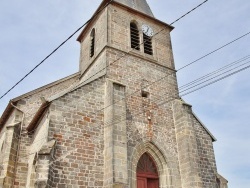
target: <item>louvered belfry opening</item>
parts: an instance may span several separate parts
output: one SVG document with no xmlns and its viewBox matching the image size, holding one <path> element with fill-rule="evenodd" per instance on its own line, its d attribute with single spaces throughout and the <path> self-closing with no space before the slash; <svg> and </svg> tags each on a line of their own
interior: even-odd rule
<svg viewBox="0 0 250 188">
<path fill-rule="evenodd" d="M 151 55 L 153 55 L 152 42 L 152 41 L 151 37 L 147 36 L 148 35 L 143 34 L 144 48 L 144 53 Z"/>
<path fill-rule="evenodd" d="M 130 25 L 131 41 L 131 48 L 138 50 L 140 50 L 140 42 L 139 31 L 137 25 L 135 23 L 131 22 Z"/>
<path fill-rule="evenodd" d="M 95 29 L 92 29 L 91 33 L 90 38 L 91 41 L 89 42 L 91 43 L 90 46 L 90 57 L 93 57 L 94 56 L 95 48 Z"/>
</svg>

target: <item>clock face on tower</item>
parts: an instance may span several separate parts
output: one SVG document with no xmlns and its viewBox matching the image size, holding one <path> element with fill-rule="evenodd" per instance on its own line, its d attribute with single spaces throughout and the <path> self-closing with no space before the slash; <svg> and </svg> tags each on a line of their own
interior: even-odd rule
<svg viewBox="0 0 250 188">
<path fill-rule="evenodd" d="M 142 30 L 144 34 L 150 37 L 152 37 L 154 34 L 153 29 L 149 26 L 145 24 L 142 25 Z"/>
</svg>

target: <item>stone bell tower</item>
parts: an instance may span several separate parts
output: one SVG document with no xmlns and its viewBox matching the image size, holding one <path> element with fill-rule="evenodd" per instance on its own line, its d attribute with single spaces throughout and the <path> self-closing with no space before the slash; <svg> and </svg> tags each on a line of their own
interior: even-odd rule
<svg viewBox="0 0 250 188">
<path fill-rule="evenodd" d="M 101 75 L 106 74 L 107 68 L 106 70 L 107 60 L 110 59 L 107 49 L 115 49 L 120 51 L 126 53 L 126 57 L 121 59 L 127 59 L 131 56 L 137 56 L 141 58 L 146 59 L 155 63 L 174 70 L 174 65 L 172 56 L 172 52 L 169 34 L 173 27 L 154 18 L 153 14 L 146 0 L 114 0 L 110 6 L 103 10 L 101 9 L 110 1 L 103 1 L 96 13 L 102 10 L 84 29 L 78 38 L 78 40 L 81 44 L 80 66 L 80 70 L 82 74 L 82 80 L 92 80 Z M 157 33 L 159 33 L 151 39 L 151 37 Z M 145 44 L 142 43 L 145 39 Z"/>
<path fill-rule="evenodd" d="M 154 187 L 193 188 L 216 187 L 216 167 L 212 143 L 215 139 L 207 129 L 193 113 L 190 105 L 179 98 L 170 35 L 173 27 L 155 18 L 146 0 L 114 0 L 105 8 L 109 0 L 104 0 L 98 9 L 94 18 L 85 28 L 77 40 L 81 43 L 81 56 L 80 60 L 81 82 L 87 83 L 101 76 L 105 76 L 104 119 L 104 187 L 156 188 Z M 151 170 L 145 167 L 152 166 Z"/>
</svg>

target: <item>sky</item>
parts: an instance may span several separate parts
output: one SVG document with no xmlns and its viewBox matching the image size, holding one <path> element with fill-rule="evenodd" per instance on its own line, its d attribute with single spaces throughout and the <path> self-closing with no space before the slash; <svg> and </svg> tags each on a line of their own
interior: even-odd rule
<svg viewBox="0 0 250 188">
<path fill-rule="evenodd" d="M 31 0 L 9 0 L 0 2 L 0 95 L 2 95 L 44 58 L 55 48 L 90 18 L 102 0 L 52 0 L 37 1 Z M 183 97 L 185 101 L 193 106 L 193 111 L 218 140 L 214 143 L 215 155 L 217 163 L 218 172 L 229 180 L 229 188 L 250 188 L 250 128 L 249 124 L 250 104 L 250 84 L 249 80 L 250 68 L 237 74 L 212 85 Z M 250 31 L 250 0 L 209 0 L 207 3 L 173 25 L 175 29 L 171 32 L 171 36 L 176 70 Z M 0 101 L 0 115 L 3 112 L 9 100 L 27 92 L 74 73 L 78 71 L 80 51 L 80 45 L 76 40 L 78 33 L 57 52 Z M 180 86 L 250 54 L 250 35 L 247 36 L 184 69 L 177 72 L 178 82 Z M 201 0 L 147 0 L 156 18 L 169 24 L 203 1 Z"/>
</svg>

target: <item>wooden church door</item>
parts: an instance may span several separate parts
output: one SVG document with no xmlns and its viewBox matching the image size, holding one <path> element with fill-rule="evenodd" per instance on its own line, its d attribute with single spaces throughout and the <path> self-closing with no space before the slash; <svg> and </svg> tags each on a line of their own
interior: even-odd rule
<svg viewBox="0 0 250 188">
<path fill-rule="evenodd" d="M 155 163 L 151 157 L 146 153 L 144 153 L 139 160 L 139 161 L 137 165 L 137 188 L 159 188 L 159 178 L 157 170 Z"/>
</svg>

